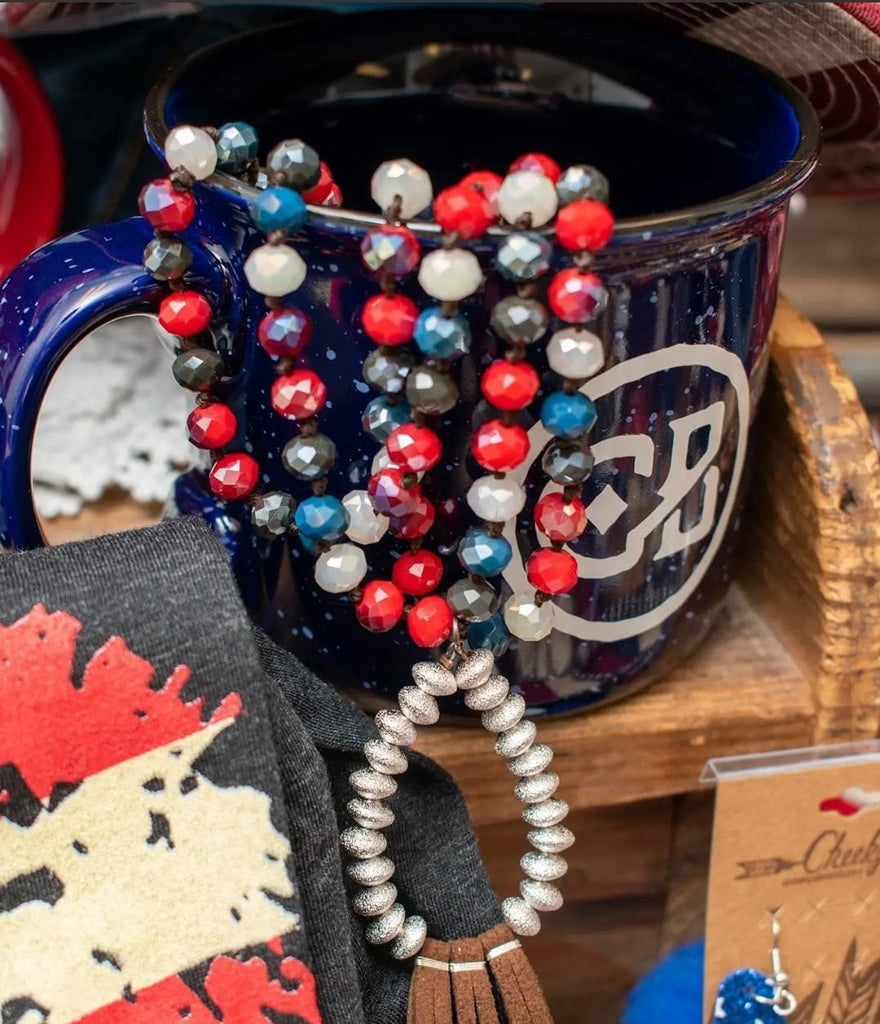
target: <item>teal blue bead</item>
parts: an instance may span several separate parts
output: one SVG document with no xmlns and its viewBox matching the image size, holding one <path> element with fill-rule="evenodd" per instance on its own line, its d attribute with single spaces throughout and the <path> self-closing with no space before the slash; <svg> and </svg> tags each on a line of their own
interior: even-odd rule
<svg viewBox="0 0 880 1024">
<path fill-rule="evenodd" d="M 466 635 L 466 642 L 469 649 L 473 651 L 479 649 L 490 649 L 496 658 L 501 657 L 509 647 L 511 638 L 504 622 L 503 615 L 499 613 L 495 613 L 483 622 L 473 623 L 468 627 Z"/>
<path fill-rule="evenodd" d="M 303 533 L 299 533 L 299 541 L 306 552 L 316 557 L 321 553 L 318 544 L 319 544 L 318 540 L 314 539 Z"/>
<path fill-rule="evenodd" d="M 472 574 L 487 577 L 496 575 L 506 568 L 512 557 L 512 549 L 510 544 L 505 538 L 493 536 L 483 529 L 475 528 L 468 531 L 460 543 L 458 551 L 458 557 L 463 567 Z"/>
<path fill-rule="evenodd" d="M 334 541 L 343 536 L 349 524 L 349 514 L 341 502 L 335 497 L 325 495 L 309 497 L 300 503 L 294 515 L 294 522 L 301 536 L 316 540 Z"/>
<path fill-rule="evenodd" d="M 596 421 L 596 409 L 591 399 L 579 392 L 572 394 L 559 391 L 550 394 L 543 403 L 540 416 L 542 423 L 549 432 L 556 437 L 571 439 L 580 438 L 589 431 Z"/>
<path fill-rule="evenodd" d="M 362 417 L 362 427 L 376 442 L 383 443 L 396 428 L 412 421 L 412 409 L 408 402 L 400 400 L 392 404 L 387 395 L 380 395 L 370 401 L 364 410 Z"/>
<path fill-rule="evenodd" d="M 269 187 L 249 202 L 249 213 L 255 225 L 266 234 L 276 230 L 292 232 L 299 229 L 307 222 L 307 204 L 295 190 L 283 187 Z"/>
<path fill-rule="evenodd" d="M 250 125 L 244 122 L 231 122 L 223 125 L 218 131 L 218 136 L 216 144 L 219 167 L 226 170 L 241 170 L 251 161 L 256 158 L 258 150 L 258 139 L 255 129 Z"/>
<path fill-rule="evenodd" d="M 414 339 L 417 346 L 426 356 L 438 359 L 457 359 L 469 350 L 471 337 L 467 320 L 460 313 L 450 317 L 444 317 L 440 306 L 427 307 L 419 316 L 414 329 Z"/>
</svg>

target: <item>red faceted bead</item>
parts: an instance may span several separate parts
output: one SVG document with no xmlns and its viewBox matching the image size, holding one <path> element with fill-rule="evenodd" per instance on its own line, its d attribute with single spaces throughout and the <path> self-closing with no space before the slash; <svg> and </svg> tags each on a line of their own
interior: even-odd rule
<svg viewBox="0 0 880 1024">
<path fill-rule="evenodd" d="M 362 313 L 362 321 L 365 332 L 378 344 L 389 345 L 397 345 L 411 340 L 418 315 L 418 309 L 415 303 L 406 296 L 398 294 L 391 295 L 379 294 L 369 299 L 364 306 Z"/>
<path fill-rule="evenodd" d="M 534 552 L 529 558 L 526 565 L 527 577 L 530 584 L 538 590 L 548 594 L 568 593 L 574 587 L 578 579 L 576 558 L 568 552 L 548 548 Z"/>
<path fill-rule="evenodd" d="M 398 520 L 415 508 L 421 496 L 420 486 L 406 487 L 402 482 L 407 473 L 404 469 L 392 466 L 381 470 L 370 478 L 367 488 L 377 512 Z"/>
<path fill-rule="evenodd" d="M 607 293 L 600 279 L 596 274 L 583 272 L 576 268 L 570 268 L 557 273 L 549 284 L 547 295 L 549 303 L 555 315 L 568 323 L 585 323 L 601 313 L 607 303 Z"/>
<path fill-rule="evenodd" d="M 552 541 L 569 542 L 580 536 L 587 526 L 586 508 L 581 501 L 576 498 L 566 501 L 561 491 L 548 494 L 537 503 L 534 510 L 534 517 L 537 528 Z"/>
<path fill-rule="evenodd" d="M 231 409 L 222 403 L 213 403 L 203 406 L 196 406 L 189 415 L 187 421 L 187 429 L 190 442 L 197 448 L 210 450 L 222 448 L 231 442 L 237 431 L 237 420 Z"/>
<path fill-rule="evenodd" d="M 326 386 L 319 376 L 311 370 L 297 370 L 290 374 L 281 376 L 273 383 L 271 391 L 271 403 L 276 412 L 289 419 L 300 420 L 314 416 L 324 405 L 327 394 Z"/>
<path fill-rule="evenodd" d="M 259 477 L 259 468 L 257 462 L 250 455 L 243 453 L 225 455 L 215 462 L 209 474 L 209 481 L 212 493 L 225 500 L 233 500 L 245 497 L 256 487 Z"/>
<path fill-rule="evenodd" d="M 453 612 L 445 598 L 435 595 L 422 598 L 411 608 L 407 617 L 407 627 L 411 638 L 417 646 L 425 648 L 436 647 L 448 638 L 452 631 L 453 623 Z"/>
<path fill-rule="evenodd" d="M 159 313 L 159 321 L 163 328 L 170 333 L 185 338 L 193 337 L 205 331 L 210 323 L 213 315 L 211 307 L 206 298 L 198 292 L 189 290 L 173 292 L 165 297 L 160 304 Z"/>
<path fill-rule="evenodd" d="M 333 208 L 340 208 L 343 203 L 343 194 L 338 184 L 334 182 L 332 185 L 329 193 L 323 201 L 321 205 Z"/>
<path fill-rule="evenodd" d="M 510 172 L 527 170 L 543 174 L 555 183 L 560 177 L 562 172 L 558 163 L 549 156 L 541 153 L 526 153 L 517 158 L 509 167 Z"/>
<path fill-rule="evenodd" d="M 604 203 L 591 199 L 586 199 L 567 204 L 559 210 L 555 224 L 555 231 L 560 244 L 570 251 L 588 250 L 593 251 L 603 248 L 613 235 L 615 220 L 610 210 Z"/>
<path fill-rule="evenodd" d="M 436 513 L 434 505 L 420 493 L 410 510 L 401 516 L 391 516 L 389 523 L 389 532 L 396 537 L 409 540 L 420 538 L 427 534 L 434 524 Z"/>
<path fill-rule="evenodd" d="M 284 307 L 269 312 L 261 321 L 258 328 L 258 339 L 262 347 L 270 356 L 281 357 L 297 357 L 307 345 L 312 335 L 312 321 L 305 313 L 294 307 Z"/>
<path fill-rule="evenodd" d="M 408 423 L 396 428 L 387 438 L 386 447 L 390 459 L 393 464 L 415 473 L 425 472 L 437 464 L 442 454 L 442 447 L 439 437 L 432 429 Z"/>
<path fill-rule="evenodd" d="M 493 472 L 505 472 L 513 469 L 520 465 L 529 454 L 529 441 L 527 431 L 517 423 L 505 424 L 501 419 L 493 419 L 481 425 L 474 434 L 472 440 L 472 451 L 480 465 Z"/>
<path fill-rule="evenodd" d="M 444 190 L 434 199 L 434 217 L 445 232 L 456 232 L 463 238 L 471 239 L 481 236 L 495 219 L 488 198 L 481 192 L 467 185 L 457 185 Z"/>
<path fill-rule="evenodd" d="M 515 363 L 503 359 L 494 361 L 486 370 L 481 378 L 481 388 L 486 399 L 494 406 L 503 410 L 517 410 L 525 407 L 533 400 L 540 386 L 540 379 L 536 370 L 527 362 L 523 361 Z"/>
<path fill-rule="evenodd" d="M 176 190 L 168 179 L 156 179 L 145 186 L 139 195 L 138 204 L 141 215 L 158 231 L 176 232 L 184 230 L 193 220 L 196 210 L 196 204 L 192 192 Z"/>
<path fill-rule="evenodd" d="M 371 272 L 382 274 L 389 274 L 395 277 L 402 277 L 414 270 L 419 262 L 421 250 L 417 237 L 410 229 L 402 225 L 387 224 L 372 229 L 365 234 L 360 246 L 363 263 Z"/>
<path fill-rule="evenodd" d="M 373 632 L 386 632 L 394 627 L 402 617 L 404 605 L 403 594 L 397 585 L 390 581 L 382 580 L 372 580 L 364 586 L 362 596 L 355 608 L 357 619 L 363 627 Z"/>
<path fill-rule="evenodd" d="M 392 571 L 392 580 L 407 595 L 421 597 L 436 589 L 440 584 L 443 574 L 443 565 L 439 556 L 433 552 L 422 549 L 416 552 L 405 552 L 395 562 Z"/>
<path fill-rule="evenodd" d="M 302 193 L 302 197 L 307 203 L 316 204 L 322 204 L 329 195 L 332 189 L 334 182 L 329 168 L 325 162 L 321 160 L 320 165 L 320 175 L 317 184 L 307 191 Z"/>
<path fill-rule="evenodd" d="M 480 191 L 488 201 L 493 220 L 498 218 L 497 196 L 503 181 L 503 176 L 491 171 L 475 171 L 466 175 L 459 184 Z"/>
</svg>

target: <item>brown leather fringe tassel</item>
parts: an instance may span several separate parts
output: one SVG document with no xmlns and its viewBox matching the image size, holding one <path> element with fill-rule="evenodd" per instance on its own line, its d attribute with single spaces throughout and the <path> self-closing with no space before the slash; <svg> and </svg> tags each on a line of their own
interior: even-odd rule
<svg viewBox="0 0 880 1024">
<path fill-rule="evenodd" d="M 459 940 L 451 943 L 450 968 L 456 1024 L 499 1024 L 495 999 L 480 938 Z"/>
<path fill-rule="evenodd" d="M 499 925 L 480 937 L 486 959 L 504 1008 L 508 1024 L 554 1024 L 536 973 L 508 925 Z"/>
<path fill-rule="evenodd" d="M 410 987 L 407 1017 L 407 1024 L 454 1024 L 451 983 L 448 965 L 450 950 L 449 944 L 427 938 L 417 959 Z M 432 961 L 438 965 L 433 967 Z"/>
</svg>

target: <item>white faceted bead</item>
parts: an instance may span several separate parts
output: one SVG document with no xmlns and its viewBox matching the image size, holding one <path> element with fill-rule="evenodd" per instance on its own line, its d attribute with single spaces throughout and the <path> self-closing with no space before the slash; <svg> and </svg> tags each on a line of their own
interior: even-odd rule
<svg viewBox="0 0 880 1024">
<path fill-rule="evenodd" d="M 387 449 L 384 445 L 376 452 L 371 464 L 371 475 L 375 475 L 387 468 L 394 466 Z"/>
<path fill-rule="evenodd" d="M 483 275 L 479 262 L 474 254 L 461 248 L 437 249 L 427 254 L 422 260 L 418 276 L 418 282 L 427 294 L 441 301 L 458 301 L 474 293 L 481 286 Z"/>
<path fill-rule="evenodd" d="M 540 605 L 536 602 L 533 593 L 512 594 L 504 604 L 504 621 L 511 634 L 524 641 L 538 641 L 548 636 L 552 630 L 554 618 L 554 606 L 550 601 Z"/>
<path fill-rule="evenodd" d="M 525 936 L 533 936 L 538 934 L 541 928 L 541 923 L 537 912 L 522 897 L 508 897 L 501 904 L 502 913 L 507 924 L 516 935 Z"/>
<path fill-rule="evenodd" d="M 526 876 L 537 881 L 551 882 L 563 877 L 568 872 L 568 862 L 562 857 L 554 854 L 531 851 L 521 857 L 520 865 Z"/>
<path fill-rule="evenodd" d="M 343 497 L 342 503 L 349 515 L 349 523 L 346 534 L 351 540 L 359 544 L 372 544 L 378 542 L 388 530 L 389 518 L 376 512 L 371 498 L 366 490 L 352 490 Z"/>
<path fill-rule="evenodd" d="M 334 545 L 318 557 L 314 569 L 315 579 L 319 586 L 327 592 L 336 594 L 349 592 L 359 585 L 367 571 L 367 562 L 363 550 L 355 544 L 341 543 Z"/>
<path fill-rule="evenodd" d="M 184 124 L 171 130 L 166 140 L 164 149 L 166 161 L 172 170 L 181 167 L 188 171 L 195 179 L 200 180 L 207 178 L 214 172 L 217 162 L 216 146 L 212 138 L 202 129 Z"/>
<path fill-rule="evenodd" d="M 544 175 L 534 171 L 520 170 L 507 175 L 498 192 L 498 205 L 499 211 L 504 220 L 511 224 L 517 223 L 525 214 L 531 214 L 531 226 L 538 227 L 547 223 L 553 218 L 558 206 L 558 197 L 554 183 Z"/>
<path fill-rule="evenodd" d="M 489 522 L 505 522 L 519 514 L 524 507 L 526 494 L 520 485 L 506 477 L 500 479 L 493 476 L 485 476 L 476 479 L 468 490 L 467 499 L 469 506 L 478 517 Z"/>
<path fill-rule="evenodd" d="M 391 957 L 398 960 L 404 960 L 416 955 L 421 949 L 427 937 L 427 925 L 425 919 L 418 915 L 413 915 L 407 918 L 402 930 L 389 949 Z"/>
<path fill-rule="evenodd" d="M 537 911 L 544 912 L 550 912 L 558 910 L 562 907 L 564 902 L 561 892 L 549 882 L 539 881 L 529 878 L 521 880 L 520 887 L 520 892 L 524 900 Z"/>
<path fill-rule="evenodd" d="M 266 244 L 255 249 L 247 259 L 244 265 L 244 271 L 250 287 L 260 294 L 275 297 L 281 297 L 298 289 L 305 279 L 307 271 L 306 265 L 296 250 L 286 245 L 270 245 Z"/>
<path fill-rule="evenodd" d="M 388 161 L 381 164 L 374 173 L 371 180 L 371 196 L 383 212 L 391 206 L 396 196 L 401 197 L 400 220 L 409 220 L 424 210 L 431 204 L 433 197 L 432 183 L 428 172 L 409 159 L 402 158 Z"/>
<path fill-rule="evenodd" d="M 548 363 L 555 372 L 568 379 L 583 380 L 591 377 L 600 371 L 604 364 L 604 349 L 600 338 L 586 329 L 574 327 L 566 327 L 553 334 L 546 346 Z"/>
</svg>

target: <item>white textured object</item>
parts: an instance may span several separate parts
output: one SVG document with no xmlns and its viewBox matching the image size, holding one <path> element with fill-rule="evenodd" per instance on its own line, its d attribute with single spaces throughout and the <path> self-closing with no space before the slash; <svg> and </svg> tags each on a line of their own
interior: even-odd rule
<svg viewBox="0 0 880 1024">
<path fill-rule="evenodd" d="M 110 488 L 120 488 L 139 502 L 167 501 L 175 477 L 204 457 L 187 442 L 184 423 L 192 405 L 192 396 L 176 384 L 170 371 L 173 358 L 157 337 L 155 318 L 142 316 L 126 318 L 105 326 L 79 343 L 54 375 L 37 421 L 32 466 L 35 502 L 39 514 L 45 519 L 76 515 L 84 505 L 98 500 Z"/>
<path fill-rule="evenodd" d="M 215 142 L 203 129 L 187 125 L 172 128 L 167 137 L 164 149 L 167 164 L 173 170 L 182 166 L 199 181 L 208 177 L 215 171 L 218 158 Z"/>
<path fill-rule="evenodd" d="M 352 490 L 343 497 L 342 503 L 349 515 L 349 523 L 346 533 L 349 539 L 359 544 L 372 544 L 378 542 L 388 530 L 389 522 L 388 518 L 377 513 L 368 492 L 364 490 Z"/>
<path fill-rule="evenodd" d="M 248 257 L 244 265 L 245 275 L 251 288 L 260 294 L 272 297 L 282 297 L 298 289 L 306 278 L 307 268 L 299 253 L 288 245 L 267 245 L 258 246 Z"/>
<path fill-rule="evenodd" d="M 459 301 L 474 293 L 479 288 L 483 278 L 482 270 L 476 256 L 468 250 L 457 248 L 434 250 L 423 257 L 418 276 L 419 283 L 425 292 L 432 297 L 441 301 Z"/>
<path fill-rule="evenodd" d="M 358 586 L 366 574 L 367 566 L 365 554 L 359 546 L 347 542 L 334 545 L 320 555 L 315 564 L 314 574 L 316 582 L 326 592 L 335 594 L 346 593 Z"/>
<path fill-rule="evenodd" d="M 504 220 L 511 224 L 515 224 L 527 214 L 531 216 L 531 226 L 538 227 L 547 223 L 553 218 L 558 206 L 558 197 L 554 183 L 542 173 L 526 170 L 520 170 L 507 175 L 499 189 L 497 200 L 500 213 Z"/>
<path fill-rule="evenodd" d="M 499 478 L 492 476 L 486 476 L 476 479 L 468 490 L 467 499 L 469 506 L 479 518 L 489 522 L 506 522 L 521 512 L 525 502 L 525 492 L 521 486 L 507 477 Z"/>
<path fill-rule="evenodd" d="M 601 370 L 604 364 L 604 352 L 601 338 L 586 329 L 575 327 L 566 327 L 554 333 L 547 344 L 546 350 L 548 363 L 555 372 L 568 379 L 583 380 L 590 378 Z"/>
<path fill-rule="evenodd" d="M 433 189 L 430 177 L 427 171 L 409 159 L 402 158 L 387 161 L 381 164 L 374 173 L 371 180 L 371 197 L 383 212 L 391 206 L 396 196 L 401 197 L 400 219 L 405 220 L 411 219 L 424 210 L 431 204 L 433 197 Z"/>
</svg>

